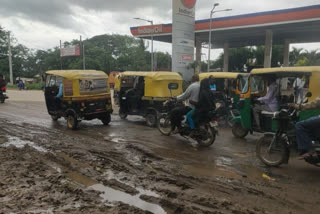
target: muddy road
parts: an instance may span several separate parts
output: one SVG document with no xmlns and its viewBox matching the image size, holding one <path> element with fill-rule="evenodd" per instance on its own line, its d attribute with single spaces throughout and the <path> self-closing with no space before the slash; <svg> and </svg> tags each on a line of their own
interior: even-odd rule
<svg viewBox="0 0 320 214">
<path fill-rule="evenodd" d="M 138 117 L 130 117 L 126 120 L 121 120 L 115 112 L 112 116 L 112 121 L 109 126 L 104 126 L 97 120 L 80 123 L 80 130 L 72 131 L 67 129 L 65 120 L 61 119 L 57 122 L 53 122 L 47 113 L 41 92 L 24 92 L 22 96 L 16 91 L 9 91 L 10 100 L 0 106 L 0 213 L 160 213 L 232 213 L 236 214 L 249 213 L 320 213 L 320 170 L 294 158 L 290 159 L 290 163 L 279 168 L 266 168 L 255 158 L 255 142 L 259 136 L 249 136 L 244 140 L 234 139 L 229 129 L 221 129 L 215 143 L 210 148 L 200 148 L 177 136 L 166 137 L 161 135 L 158 130 L 146 126 L 144 120 Z"/>
</svg>

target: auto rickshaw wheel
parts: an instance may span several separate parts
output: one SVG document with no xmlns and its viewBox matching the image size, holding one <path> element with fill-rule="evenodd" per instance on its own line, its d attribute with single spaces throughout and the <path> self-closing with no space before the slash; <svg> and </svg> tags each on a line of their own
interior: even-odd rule
<svg viewBox="0 0 320 214">
<path fill-rule="evenodd" d="M 120 118 L 122 119 L 126 119 L 127 117 L 127 113 L 124 113 L 121 109 L 120 107 L 119 114 Z"/>
<path fill-rule="evenodd" d="M 71 130 L 76 130 L 78 126 L 78 121 L 75 115 L 73 114 L 69 114 L 67 117 L 67 122 L 68 128 L 73 129 Z"/>
<path fill-rule="evenodd" d="M 234 123 L 232 127 L 232 131 L 233 135 L 237 138 L 245 138 L 248 134 L 249 131 L 247 129 L 243 128 L 241 124 L 239 123 Z"/>
<path fill-rule="evenodd" d="M 147 114 L 145 118 L 146 118 L 146 122 L 149 127 L 155 127 L 157 124 L 157 116 L 155 112 L 151 112 Z"/>
<path fill-rule="evenodd" d="M 111 121 L 111 115 L 109 114 L 105 115 L 104 117 L 100 119 L 104 125 L 108 125 Z"/>
<path fill-rule="evenodd" d="M 56 115 L 51 115 L 51 117 L 53 121 L 57 121 L 60 117 Z"/>
</svg>

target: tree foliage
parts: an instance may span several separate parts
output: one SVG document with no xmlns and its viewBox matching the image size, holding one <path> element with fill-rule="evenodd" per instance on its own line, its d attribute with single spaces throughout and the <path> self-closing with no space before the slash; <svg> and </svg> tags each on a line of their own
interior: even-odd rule
<svg viewBox="0 0 320 214">
<path fill-rule="evenodd" d="M 100 35 L 83 41 L 84 45 L 85 63 L 86 69 L 90 69 L 101 70 L 106 72 L 131 70 L 136 71 L 151 71 L 151 53 L 146 49 L 148 49 L 143 40 L 134 38 L 135 37 L 113 34 L 115 35 Z M 38 74 L 41 74 L 46 71 L 60 69 L 62 64 L 62 69 L 83 69 L 83 57 L 63 57 L 60 62 L 60 51 L 58 46 L 47 50 L 34 50 L 17 43 L 13 37 L 12 42 L 12 55 L 14 77 L 22 76 L 25 77 L 32 77 Z M 8 54 L 7 36 L 8 32 L 0 27 L 0 57 L 0 73 L 4 74 L 8 79 L 9 76 Z M 171 57 L 168 53 L 156 52 L 155 57 L 157 61 L 157 70 L 170 70 Z M 64 47 L 80 45 L 80 40 L 74 40 L 63 44 Z"/>
<path fill-rule="evenodd" d="M 137 71 L 151 71 L 151 54 L 143 40 L 124 35 L 108 35 L 106 34 L 93 37 L 84 41 L 85 64 L 87 69 L 103 70 L 107 73 L 114 71 L 124 71 L 128 70 Z M 24 77 L 33 77 L 46 71 L 60 69 L 62 64 L 62 69 L 83 69 L 83 57 L 63 57 L 60 62 L 60 50 L 58 46 L 47 50 L 38 50 L 30 49 L 21 44 L 11 35 L 13 71 L 14 78 L 19 76 Z M 264 59 L 264 46 L 253 47 L 233 48 L 229 49 L 229 71 L 250 71 L 250 67 L 263 67 Z M 299 66 L 320 65 L 320 53 L 318 50 L 310 51 L 306 51 L 302 49 L 293 48 L 289 55 L 290 66 Z M 0 26 L 0 73 L 5 75 L 7 79 L 9 76 L 8 50 L 8 32 Z M 163 70 L 161 71 L 171 70 L 172 59 L 170 53 L 154 52 L 155 70 Z M 282 66 L 283 57 L 283 46 L 273 46 L 272 55 L 272 67 Z M 224 56 L 222 53 L 217 60 L 211 62 L 210 69 L 222 70 Z M 202 72 L 207 72 L 207 65 L 204 61 L 198 64 L 196 62 L 190 65 L 194 68 L 199 67 Z M 80 45 L 80 40 L 73 40 L 62 44 L 66 47 Z"/>
</svg>

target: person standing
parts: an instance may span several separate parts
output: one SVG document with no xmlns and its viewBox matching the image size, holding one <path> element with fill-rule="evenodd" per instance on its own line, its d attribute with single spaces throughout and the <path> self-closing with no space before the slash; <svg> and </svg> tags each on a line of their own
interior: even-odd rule
<svg viewBox="0 0 320 214">
<path fill-rule="evenodd" d="M 302 104 L 303 102 L 303 90 L 305 83 L 304 78 L 300 79 L 299 77 L 297 78 L 296 79 L 293 84 L 295 97 L 295 103 L 298 104 L 298 97 L 300 97 L 300 100 L 299 104 Z"/>
</svg>

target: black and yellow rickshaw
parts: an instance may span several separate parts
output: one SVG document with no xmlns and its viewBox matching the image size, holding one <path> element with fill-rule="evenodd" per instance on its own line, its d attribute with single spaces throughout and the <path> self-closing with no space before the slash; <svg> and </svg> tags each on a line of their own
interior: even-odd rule
<svg viewBox="0 0 320 214">
<path fill-rule="evenodd" d="M 111 97 L 107 82 L 108 75 L 101 71 L 89 70 L 55 70 L 46 72 L 45 98 L 48 111 L 54 121 L 55 121 L 62 117 L 66 118 L 68 127 L 75 130 L 81 120 L 85 120 L 100 119 L 105 125 L 109 124 L 111 120 L 112 106 Z M 62 97 L 57 97 L 58 94 L 61 87 L 63 92 Z"/>
<path fill-rule="evenodd" d="M 228 72 L 209 72 L 207 73 L 202 73 L 199 75 L 200 81 L 211 76 L 213 76 L 215 79 L 216 84 L 216 88 L 214 92 L 219 94 L 223 94 L 228 98 L 232 99 L 234 105 L 232 106 L 237 109 L 237 104 L 240 98 L 240 95 L 243 88 L 249 77 L 249 73 Z"/>
<path fill-rule="evenodd" d="M 256 99 L 265 96 L 267 92 L 267 80 L 271 78 L 276 80 L 278 87 L 277 99 L 278 103 L 278 110 L 279 110 L 288 103 L 294 103 L 294 91 L 293 87 L 288 87 L 287 81 L 282 81 L 288 79 L 292 79 L 305 77 L 308 88 L 305 88 L 304 94 L 306 95 L 308 91 L 310 96 L 307 101 L 312 101 L 320 95 L 320 67 L 316 66 L 309 66 L 307 67 L 284 67 L 274 68 L 256 69 L 252 70 L 246 86 L 243 88 L 238 106 L 239 106 L 240 115 L 232 120 L 233 124 L 232 131 L 235 137 L 244 138 L 248 133 L 259 132 L 276 132 L 276 123 L 272 119 L 274 112 L 262 111 L 260 114 L 261 129 L 257 130 L 256 124 L 254 123 L 252 110 Z M 310 117 L 320 114 L 319 110 L 308 110 L 299 112 L 299 121 L 307 119 Z"/>
<path fill-rule="evenodd" d="M 182 93 L 182 80 L 181 76 L 177 73 L 171 72 L 128 72 L 130 71 L 121 73 L 120 79 L 119 104 L 120 108 L 119 111 L 119 115 L 123 120 L 129 115 L 139 115 L 145 117 L 148 126 L 153 127 L 157 124 L 157 116 L 163 109 L 163 102 L 167 100 L 172 96 L 176 96 Z M 175 89 L 169 90 L 168 85 Z M 172 87 L 174 84 L 176 87 Z"/>
<path fill-rule="evenodd" d="M 219 115 L 218 122 L 219 120 L 219 125 L 228 127 L 232 127 L 232 123 L 231 120 L 235 117 L 239 115 L 238 107 L 237 106 L 240 96 L 242 89 L 247 81 L 249 77 L 249 73 L 225 72 L 209 72 L 207 73 L 201 73 L 199 76 L 201 81 L 206 78 L 208 78 L 212 76 L 215 80 L 215 84 L 212 90 L 213 96 L 217 105 L 219 105 L 219 109 L 216 113 Z"/>
</svg>

